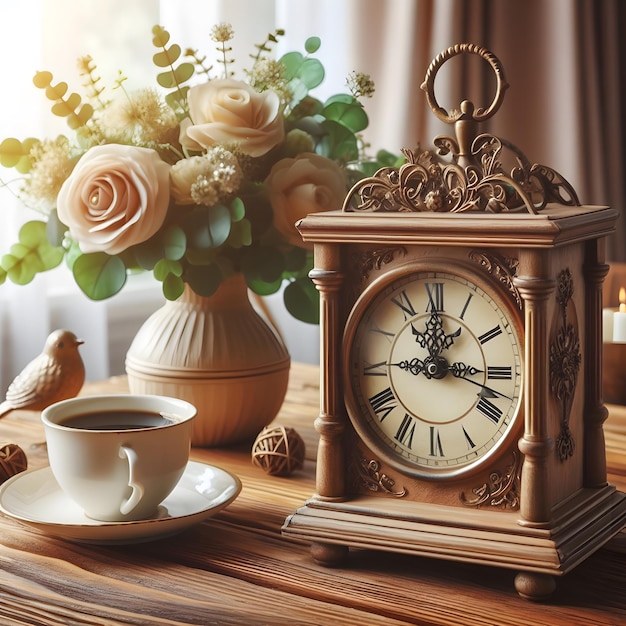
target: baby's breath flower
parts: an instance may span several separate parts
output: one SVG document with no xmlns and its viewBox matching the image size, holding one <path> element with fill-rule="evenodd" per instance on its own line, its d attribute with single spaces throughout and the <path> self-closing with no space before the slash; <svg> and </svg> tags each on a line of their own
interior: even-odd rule
<svg viewBox="0 0 626 626">
<path fill-rule="evenodd" d="M 237 192 L 243 179 L 243 175 L 236 156 L 222 147 L 216 147 L 209 150 L 205 155 L 186 158 L 179 161 L 173 165 L 170 172 L 171 180 L 171 190 L 176 200 L 181 204 L 194 204 L 212 206 L 220 200 L 224 200 Z"/>
<path fill-rule="evenodd" d="M 375 91 L 375 83 L 368 74 L 352 71 L 348 77 L 346 83 L 352 94 L 355 98 L 364 97 L 372 97 Z"/>
<path fill-rule="evenodd" d="M 210 36 L 213 42 L 220 43 L 224 43 L 233 39 L 234 35 L 234 30 L 231 24 L 227 23 L 221 23 L 213 26 Z"/>
<path fill-rule="evenodd" d="M 124 139 L 140 145 L 148 145 L 164 142 L 164 135 L 178 124 L 174 112 L 166 106 L 157 92 L 153 89 L 146 88 L 137 91 L 115 101 L 105 112 L 102 118 L 102 124 L 108 135 L 114 139 Z"/>
<path fill-rule="evenodd" d="M 250 84 L 259 92 L 271 89 L 283 98 L 287 91 L 287 82 L 283 76 L 285 68 L 284 64 L 277 60 L 266 58 L 262 58 L 257 61 L 248 73 Z"/>
<path fill-rule="evenodd" d="M 210 179 L 203 175 L 200 175 L 190 187 L 190 195 L 194 202 L 199 205 L 209 206 L 213 206 L 219 201 L 219 196 L 213 183 Z"/>
<path fill-rule="evenodd" d="M 30 154 L 33 164 L 22 192 L 29 207 L 48 214 L 56 205 L 57 198 L 60 188 L 72 171 L 75 163 L 69 140 L 63 135 L 54 140 L 45 140 L 35 145 Z"/>
</svg>

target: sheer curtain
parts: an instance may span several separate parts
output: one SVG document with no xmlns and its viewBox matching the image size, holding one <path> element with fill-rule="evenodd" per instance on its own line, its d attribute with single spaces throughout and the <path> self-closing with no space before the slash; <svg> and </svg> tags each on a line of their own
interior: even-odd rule
<svg viewBox="0 0 626 626">
<path fill-rule="evenodd" d="M 553 166 L 570 181 L 585 204 L 609 204 L 622 211 L 626 194 L 624 105 L 625 45 L 621 33 L 626 31 L 626 5 L 619 0 L 527 0 L 518 3 L 493 0 L 165 0 L 101 0 L 97 3 L 77 3 L 72 0 L 22 0 L 18 3 L 3 3 L 0 12 L 0 46 L 5 70 L 0 137 L 40 135 L 50 117 L 46 103 L 29 81 L 36 69 L 50 69 L 57 79 L 72 80 L 76 57 L 91 53 L 109 84 L 119 68 L 129 75 L 129 84 L 145 85 L 154 79 L 150 27 L 157 22 L 167 27 L 175 41 L 210 55 L 214 46 L 209 36 L 212 24 L 229 21 L 235 29 L 234 56 L 243 67 L 254 45 L 278 27 L 287 30 L 277 47 L 277 53 L 301 48 L 306 37 L 316 35 L 323 39 L 319 54 L 328 73 L 319 93 L 322 97 L 344 89 L 346 76 L 353 70 L 369 73 L 376 83 L 376 95 L 366 102 L 371 124 L 365 135 L 372 152 L 380 148 L 396 151 L 403 147 L 430 146 L 435 136 L 453 131 L 434 118 L 419 87 L 432 58 L 452 44 L 468 42 L 485 46 L 500 58 L 510 85 L 499 113 L 486 129 L 518 145 L 531 161 Z M 88 378 L 97 378 L 122 371 L 124 354 L 136 326 L 161 301 L 157 287 L 150 280 L 133 282 L 132 288 L 104 303 L 92 303 L 80 294 L 60 268 L 27 287 L 0 286 L 0 389 L 5 389 L 12 375 L 39 350 L 48 331 L 63 323 L 84 336 Z M 479 105 L 491 101 L 492 91 L 483 63 L 457 64 L 455 58 L 443 67 L 435 85 L 439 102 L 450 109 L 468 95 Z M 269 299 L 295 360 L 317 361 L 318 329 L 283 316 L 279 297 Z M 0 253 L 6 253 L 25 214 L 4 192 L 1 207 Z M 626 261 L 626 224 L 620 219 L 617 235 L 610 240 L 610 259 Z M 15 174 L 9 170 L 0 170 L 3 181 Z"/>
<path fill-rule="evenodd" d="M 160 20 L 158 0 L 103 0 L 96 5 L 92 3 L 76 3 L 72 0 L 22 0 L 15 3 L 2 3 L 0 10 L 0 53 L 3 60 L 3 93 L 0 105 L 0 138 L 53 137 L 68 130 L 64 120 L 55 119 L 50 112 L 50 104 L 31 81 L 37 70 L 51 70 L 55 82 L 66 81 L 72 90 L 80 92 L 81 86 L 76 67 L 78 57 L 90 54 L 95 59 L 104 82 L 110 86 L 121 68 L 136 85 L 144 85 L 148 76 L 152 77 L 150 28 Z M 128 342 L 139 323 L 161 300 L 157 286 L 140 280 L 131 281 L 131 289 L 103 304 L 87 299 L 72 281 L 66 266 L 38 276 L 30 285 L 16 286 L 8 280 L 0 288 L 0 398 L 12 379 L 28 361 L 41 351 L 46 337 L 55 328 L 68 327 L 86 341 L 81 349 L 89 379 L 99 379 L 123 371 L 123 361 Z M 9 185 L 0 188 L 0 254 L 5 254 L 16 241 L 20 223 L 41 217 L 38 213 L 27 211 L 12 194 L 18 174 L 15 170 L 0 168 L 0 179 Z"/>
</svg>

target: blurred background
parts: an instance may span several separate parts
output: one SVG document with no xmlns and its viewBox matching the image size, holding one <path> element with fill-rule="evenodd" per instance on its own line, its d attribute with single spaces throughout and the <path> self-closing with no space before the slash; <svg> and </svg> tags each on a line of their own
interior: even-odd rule
<svg viewBox="0 0 626 626">
<path fill-rule="evenodd" d="M 364 135 L 372 153 L 382 148 L 398 153 L 401 148 L 430 147 L 435 136 L 454 133 L 432 114 L 420 87 L 432 58 L 453 44 L 467 42 L 487 47 L 502 61 L 509 87 L 500 111 L 482 129 L 511 141 L 533 161 L 553 167 L 574 186 L 582 203 L 610 205 L 622 212 L 626 195 L 625 122 L 626 58 L 626 3 L 621 0 L 333 0 L 96 0 L 78 3 L 73 0 L 24 0 L 0 4 L 0 60 L 3 80 L 0 102 L 0 138 L 51 137 L 66 132 L 65 121 L 52 118 L 45 97 L 31 83 L 37 70 L 48 70 L 76 91 L 82 90 L 75 62 L 80 56 L 91 55 L 105 84 L 111 85 L 121 69 L 128 78 L 128 88 L 156 85 L 150 28 L 161 23 L 182 47 L 191 47 L 211 58 L 215 53 L 209 34 L 214 23 L 229 22 L 234 28 L 233 52 L 236 72 L 246 65 L 255 43 L 262 43 L 268 33 L 282 27 L 286 32 L 276 47 L 277 56 L 289 50 L 302 50 L 305 38 L 316 35 L 323 41 L 318 55 L 327 70 L 325 81 L 314 93 L 321 98 L 345 89 L 346 76 L 354 70 L 370 74 L 376 85 L 376 95 L 364 102 L 371 123 Z M 101 303 L 87 300 L 63 266 L 24 286 L 0 285 L 0 395 L 24 364 L 39 352 L 50 329 L 68 327 L 87 341 L 82 348 L 90 381 L 124 372 L 124 357 L 137 328 L 163 301 L 159 285 L 149 275 L 135 276 L 119 295 Z M 438 102 L 449 111 L 466 98 L 486 107 L 492 100 L 494 84 L 489 66 L 478 57 L 462 60 L 455 56 L 439 72 L 435 86 Z M 295 321 L 282 312 L 280 295 L 268 299 L 294 360 L 318 363 L 319 328 Z M 0 254 L 6 253 L 16 238 L 20 223 L 36 217 L 23 209 L 7 187 L 0 189 Z M 610 261 L 626 261 L 626 227 L 622 218 L 607 246 Z M 17 172 L 0 168 L 2 183 L 10 183 Z"/>
</svg>

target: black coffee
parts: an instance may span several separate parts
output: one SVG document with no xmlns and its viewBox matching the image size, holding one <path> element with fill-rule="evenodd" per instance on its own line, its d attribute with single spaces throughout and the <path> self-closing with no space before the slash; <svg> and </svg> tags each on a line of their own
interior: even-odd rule
<svg viewBox="0 0 626 626">
<path fill-rule="evenodd" d="M 149 428 L 164 426 L 172 424 L 175 420 L 155 412 L 132 410 L 112 410 L 110 411 L 104 411 L 92 412 L 70 417 L 59 422 L 60 425 L 71 428 L 91 430 L 129 430 Z"/>
</svg>

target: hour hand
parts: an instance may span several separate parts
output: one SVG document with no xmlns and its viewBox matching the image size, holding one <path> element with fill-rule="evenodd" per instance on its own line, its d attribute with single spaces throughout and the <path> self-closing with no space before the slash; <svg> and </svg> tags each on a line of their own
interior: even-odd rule
<svg viewBox="0 0 626 626">
<path fill-rule="evenodd" d="M 444 332 L 441 318 L 436 310 L 433 310 L 430 317 L 426 323 L 424 332 L 420 332 L 412 325 L 412 332 L 415 337 L 418 344 L 427 350 L 430 357 L 438 357 L 442 351 L 452 346 L 455 340 L 461 333 L 461 327 L 453 333 L 447 334 Z"/>
</svg>

